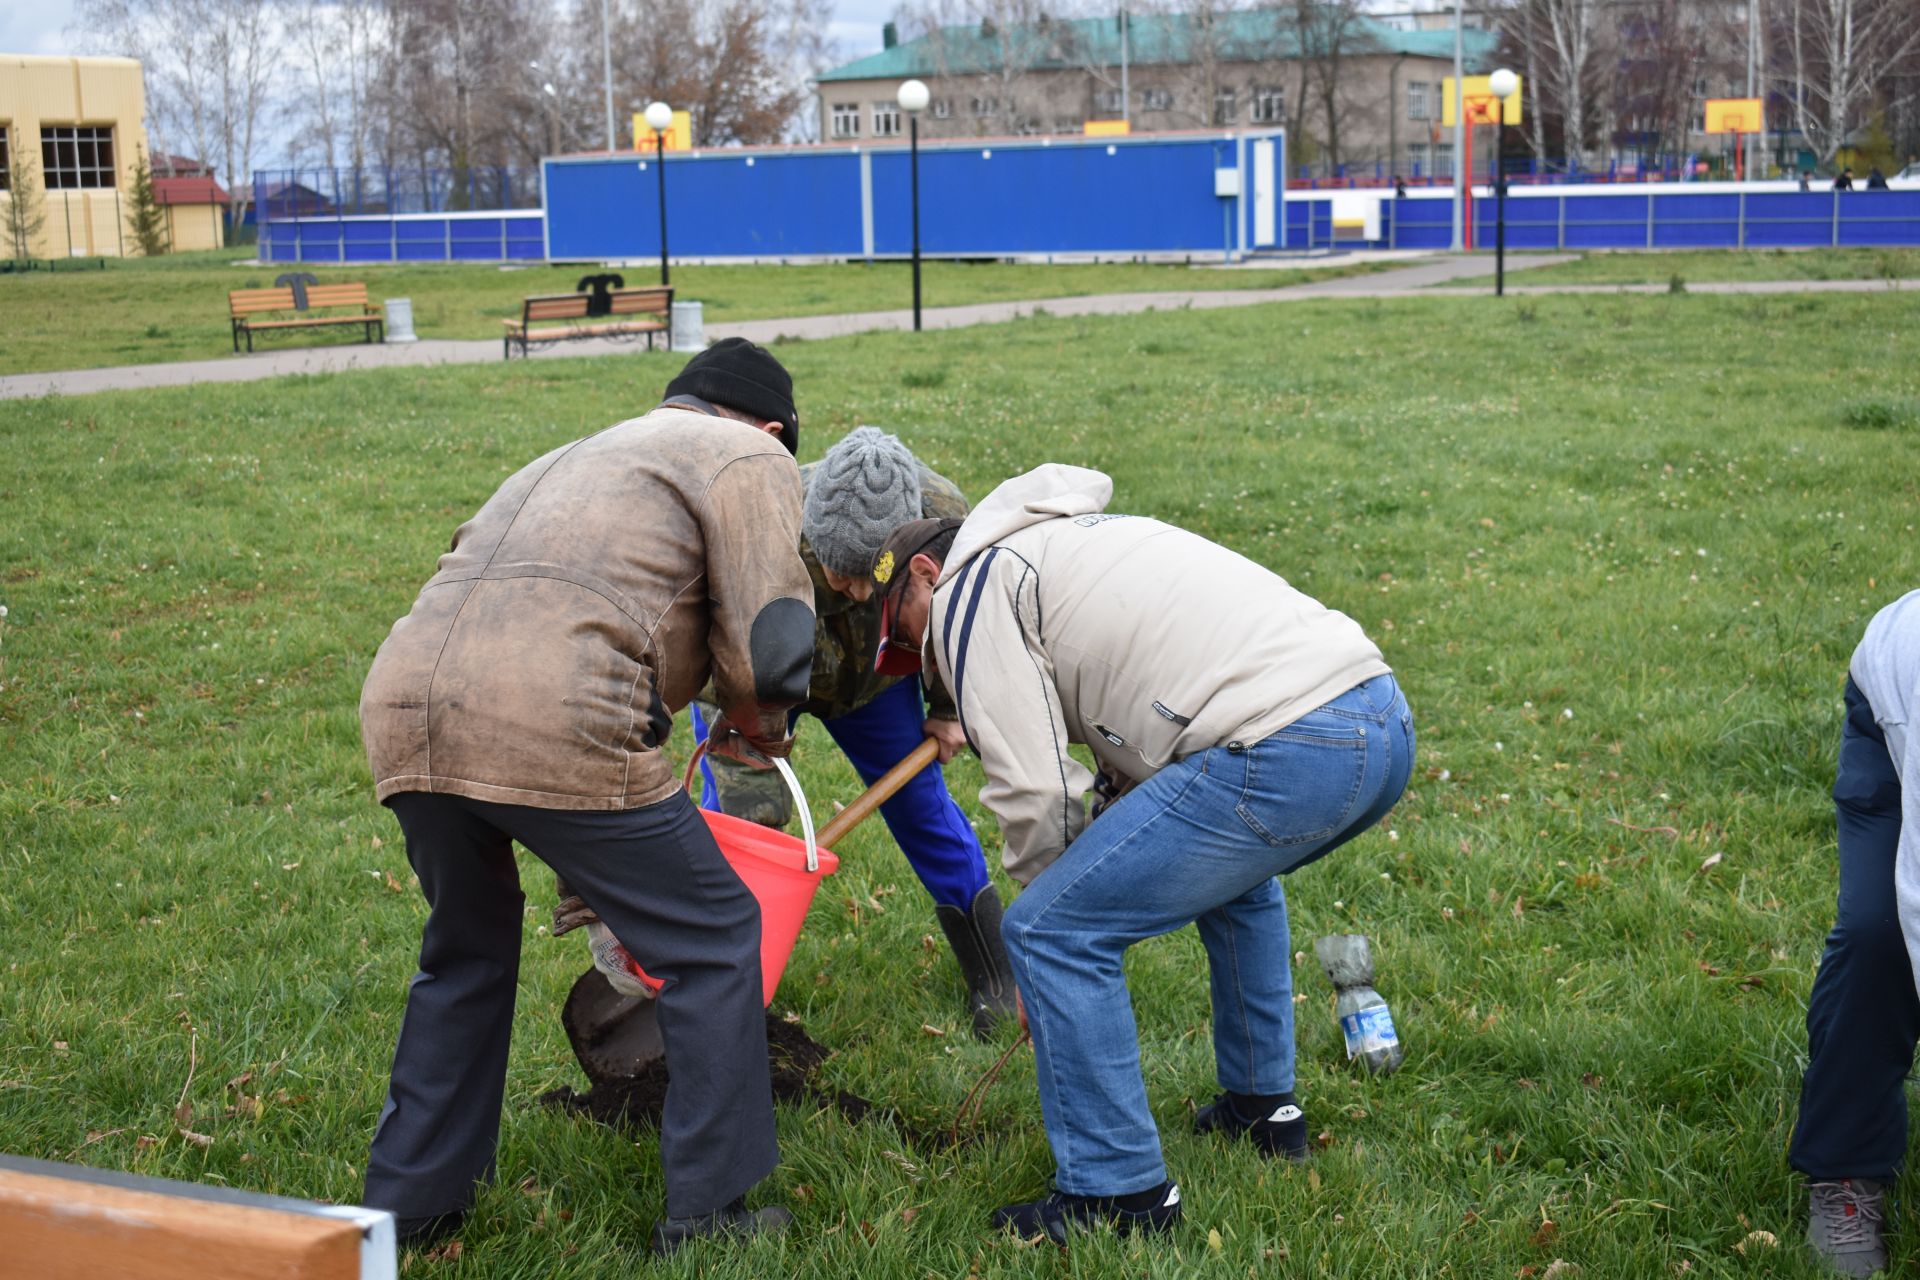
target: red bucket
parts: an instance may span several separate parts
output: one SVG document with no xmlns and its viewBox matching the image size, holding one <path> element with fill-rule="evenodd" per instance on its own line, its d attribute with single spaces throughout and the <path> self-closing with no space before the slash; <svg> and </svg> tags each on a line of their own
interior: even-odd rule
<svg viewBox="0 0 1920 1280">
<path fill-rule="evenodd" d="M 803 840 L 750 821 L 704 809 L 700 811 L 723 855 L 759 903 L 761 914 L 761 954 L 764 1002 L 770 1006 L 821 879 L 837 870 L 837 856 L 814 845 L 814 829 L 807 801 L 787 761 L 775 760 L 775 765 L 790 789 L 803 824 Z M 639 980 L 656 992 L 664 985 L 627 956 L 625 963 Z M 705 746 L 703 742 L 689 762 L 686 776 L 689 793 Z"/>
<path fill-rule="evenodd" d="M 771 1004 L 821 879 L 837 870 L 837 857 L 827 850 L 816 850 L 816 870 L 808 870 L 808 842 L 749 821 L 717 812 L 701 811 L 726 859 L 761 905 L 761 957 L 765 1003 Z M 802 813 L 806 813 L 804 797 L 798 798 Z"/>
</svg>

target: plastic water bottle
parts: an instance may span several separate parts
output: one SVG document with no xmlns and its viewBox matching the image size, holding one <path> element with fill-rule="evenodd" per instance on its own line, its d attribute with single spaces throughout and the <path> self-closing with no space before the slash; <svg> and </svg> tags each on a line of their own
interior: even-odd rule
<svg viewBox="0 0 1920 1280">
<path fill-rule="evenodd" d="M 1349 1061 L 1358 1057 L 1371 1074 L 1387 1074 L 1397 1069 L 1404 1060 L 1404 1048 L 1399 1040 L 1388 1004 L 1373 987 L 1374 973 L 1368 940 L 1364 935 L 1329 935 L 1316 940 L 1315 953 L 1337 993 L 1336 1014 L 1344 1034 Z"/>
</svg>

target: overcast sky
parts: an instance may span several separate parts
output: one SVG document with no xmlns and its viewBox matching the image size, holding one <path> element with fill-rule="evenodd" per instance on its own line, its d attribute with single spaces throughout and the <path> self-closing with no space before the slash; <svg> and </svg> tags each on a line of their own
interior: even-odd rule
<svg viewBox="0 0 1920 1280">
<path fill-rule="evenodd" d="M 75 0 L 0 0 L 0 53 L 60 55 L 75 52 L 67 45 L 64 30 L 74 22 Z M 898 0 L 837 0 L 829 31 L 839 46 L 841 58 L 847 60 L 880 50 L 881 27 Z"/>
</svg>

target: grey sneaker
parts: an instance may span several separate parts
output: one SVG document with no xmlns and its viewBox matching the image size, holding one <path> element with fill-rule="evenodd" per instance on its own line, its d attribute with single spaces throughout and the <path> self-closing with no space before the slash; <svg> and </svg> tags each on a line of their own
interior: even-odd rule
<svg viewBox="0 0 1920 1280">
<path fill-rule="evenodd" d="M 1809 1244 L 1816 1254 L 1839 1273 L 1850 1276 L 1870 1276 L 1887 1268 L 1888 1254 L 1885 1238 L 1885 1184 L 1865 1179 L 1809 1182 Z"/>
</svg>

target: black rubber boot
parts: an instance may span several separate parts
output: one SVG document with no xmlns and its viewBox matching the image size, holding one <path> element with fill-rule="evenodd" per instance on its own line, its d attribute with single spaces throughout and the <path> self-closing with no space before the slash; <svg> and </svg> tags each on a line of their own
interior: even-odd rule
<svg viewBox="0 0 1920 1280">
<path fill-rule="evenodd" d="M 681 1218 L 665 1217 L 656 1224 L 652 1234 L 652 1250 L 659 1257 L 671 1256 L 686 1244 L 701 1240 L 747 1237 L 762 1234 L 783 1233 L 793 1221 L 791 1213 L 781 1206 L 769 1206 L 756 1210 L 746 1210 L 742 1196 L 720 1210 L 708 1214 Z"/>
<path fill-rule="evenodd" d="M 936 916 L 957 960 L 968 989 L 968 1003 L 976 1036 L 988 1038 L 997 1020 L 1016 1017 L 1016 995 L 1010 964 L 1002 937 L 1002 905 L 996 888 L 990 884 L 978 893 L 970 911 L 947 905 L 936 905 Z"/>
</svg>

